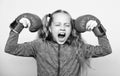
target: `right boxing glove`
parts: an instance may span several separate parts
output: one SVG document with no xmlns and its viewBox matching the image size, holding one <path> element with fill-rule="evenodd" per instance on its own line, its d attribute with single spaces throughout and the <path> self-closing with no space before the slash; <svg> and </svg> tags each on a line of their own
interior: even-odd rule
<svg viewBox="0 0 120 76">
<path fill-rule="evenodd" d="M 31 32 L 35 32 L 39 30 L 42 26 L 42 22 L 40 18 L 38 18 L 40 17 L 34 14 L 28 13 L 24 13 L 20 15 L 10 24 L 10 28 L 15 31 L 19 33 L 21 32 L 23 28 L 27 27 L 27 24 L 25 27 L 24 21 L 26 24 L 26 19 L 28 23 L 29 20 L 30 24 L 29 22 L 30 25 L 29 30 Z"/>
</svg>

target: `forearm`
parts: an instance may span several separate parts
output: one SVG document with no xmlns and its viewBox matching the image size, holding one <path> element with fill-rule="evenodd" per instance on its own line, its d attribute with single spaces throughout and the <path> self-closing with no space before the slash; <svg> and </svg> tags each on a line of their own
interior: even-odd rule
<svg viewBox="0 0 120 76">
<path fill-rule="evenodd" d="M 97 50 L 96 55 L 100 56 L 104 56 L 109 54 L 112 53 L 112 50 L 108 39 L 106 33 L 106 29 L 102 26 L 104 25 L 100 24 L 98 26 L 93 29 L 93 31 L 95 35 L 98 39 L 99 46 L 96 46 L 97 49 L 98 47 L 98 52 Z"/>
<path fill-rule="evenodd" d="M 9 34 L 9 37 L 6 43 L 5 50 L 5 52 L 10 53 L 10 52 L 15 50 L 17 48 L 18 44 L 17 45 L 18 41 L 19 34 L 14 32 L 12 29 Z"/>
<path fill-rule="evenodd" d="M 84 54 L 86 58 L 91 58 L 89 57 L 95 58 L 105 56 L 112 53 L 112 50 L 108 39 L 106 35 L 105 35 L 101 37 L 98 37 L 98 41 L 99 45 L 95 46 L 94 46 L 90 44 L 84 44 L 83 48 L 84 50 Z"/>
<path fill-rule="evenodd" d="M 98 41 L 99 45 L 102 49 L 103 50 L 103 54 L 106 55 L 112 53 L 111 45 L 110 44 L 108 39 L 106 35 L 102 37 L 98 37 Z"/>
</svg>

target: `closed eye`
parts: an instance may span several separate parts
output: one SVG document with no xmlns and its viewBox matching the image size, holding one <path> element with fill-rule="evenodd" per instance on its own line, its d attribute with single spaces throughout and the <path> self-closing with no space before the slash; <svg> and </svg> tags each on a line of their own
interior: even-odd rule
<svg viewBox="0 0 120 76">
<path fill-rule="evenodd" d="M 54 25 L 57 26 L 61 26 L 58 24 Z"/>
<path fill-rule="evenodd" d="M 72 25 L 69 24 L 65 24 L 65 26 L 70 27 Z"/>
</svg>

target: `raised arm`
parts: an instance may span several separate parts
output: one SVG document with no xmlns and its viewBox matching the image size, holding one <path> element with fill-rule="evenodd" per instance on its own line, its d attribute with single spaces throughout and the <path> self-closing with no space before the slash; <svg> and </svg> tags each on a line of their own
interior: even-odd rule
<svg viewBox="0 0 120 76">
<path fill-rule="evenodd" d="M 106 35 L 106 30 L 101 23 L 95 16 L 91 15 L 86 15 L 78 17 L 75 21 L 75 27 L 78 32 L 82 33 L 86 31 L 93 31 L 95 35 L 98 39 L 99 45 L 95 46 L 89 44 L 85 44 L 85 42 L 82 46 L 83 52 L 84 52 L 84 56 L 88 58 L 91 57 L 95 58 L 96 57 L 104 56 L 110 54 L 112 52 L 110 44 L 108 39 Z"/>
<path fill-rule="evenodd" d="M 14 23 L 11 23 L 10 27 L 11 29 L 8 40 L 7 40 L 5 48 L 5 52 L 15 55 L 20 56 L 34 57 L 36 52 L 35 45 L 36 45 L 38 41 L 35 40 L 30 42 L 26 42 L 21 44 L 18 44 L 19 35 L 20 33 L 23 29 L 24 28 L 28 26 L 29 25 L 30 25 L 29 30 L 31 32 L 36 32 L 41 26 L 41 21 L 39 17 L 33 14 L 27 13 L 23 14 L 22 14 L 16 18 L 13 22 Z"/>
</svg>

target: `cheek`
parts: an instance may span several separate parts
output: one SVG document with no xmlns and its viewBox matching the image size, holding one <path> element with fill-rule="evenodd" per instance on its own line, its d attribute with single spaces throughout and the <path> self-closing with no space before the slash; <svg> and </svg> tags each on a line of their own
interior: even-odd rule
<svg viewBox="0 0 120 76">
<path fill-rule="evenodd" d="M 71 28 L 69 28 L 65 31 L 67 31 L 67 35 L 70 35 L 71 31 Z"/>
<path fill-rule="evenodd" d="M 53 33 L 57 31 L 56 28 L 51 26 L 49 29 L 51 33 Z"/>
<path fill-rule="evenodd" d="M 57 33 L 58 31 L 58 29 L 57 28 L 53 28 L 52 31 L 52 33 Z"/>
<path fill-rule="evenodd" d="M 58 29 L 57 28 L 53 28 L 52 27 L 51 32 L 54 37 L 57 35 L 58 31 Z"/>
</svg>

